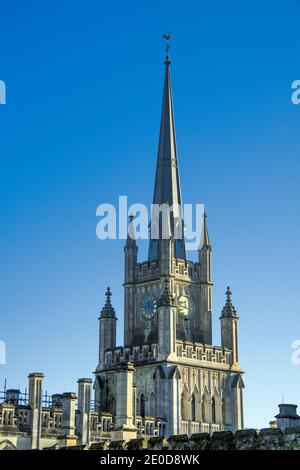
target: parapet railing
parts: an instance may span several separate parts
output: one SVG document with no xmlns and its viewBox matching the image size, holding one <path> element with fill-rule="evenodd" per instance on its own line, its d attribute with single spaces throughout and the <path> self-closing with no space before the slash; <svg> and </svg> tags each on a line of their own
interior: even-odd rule
<svg viewBox="0 0 300 470">
<path fill-rule="evenodd" d="M 5 403 L 13 404 L 17 406 L 28 406 L 29 402 L 29 398 L 26 388 L 24 392 L 19 392 L 13 396 L 12 396 L 5 390 L 0 390 L 0 404 Z M 52 407 L 52 397 L 46 391 L 42 396 L 42 406 L 45 407 Z"/>
</svg>

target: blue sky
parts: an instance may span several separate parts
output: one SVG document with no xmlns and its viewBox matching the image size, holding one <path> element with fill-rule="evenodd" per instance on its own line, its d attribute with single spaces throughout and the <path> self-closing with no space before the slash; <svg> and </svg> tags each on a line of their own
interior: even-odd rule
<svg viewBox="0 0 300 470">
<path fill-rule="evenodd" d="M 99 241 L 96 237 L 96 207 L 103 202 L 116 203 L 120 194 L 128 195 L 129 202 L 151 203 L 153 188 L 163 81 L 163 54 L 162 33 L 173 32 L 171 55 L 174 102 L 183 199 L 185 203 L 204 203 L 207 211 L 210 236 L 213 247 L 214 311 L 214 343 L 220 344 L 219 315 L 224 302 L 226 285 L 231 285 L 234 304 L 239 314 L 240 362 L 245 371 L 245 424 L 249 427 L 265 427 L 276 412 L 283 395 L 286 402 L 299 403 L 300 367 L 291 363 L 291 341 L 300 338 L 299 262 L 300 248 L 299 153 L 300 107 L 291 104 L 291 82 L 300 78 L 299 49 L 300 1 L 173 1 L 35 1 L 12 1 L 1 4 L 1 54 L 0 77 L 7 84 L 7 104 L 0 107 L 0 179 L 1 220 L 0 243 L 1 258 L 0 287 L 1 322 L 0 337 L 7 345 L 7 365 L 0 365 L 0 384 L 7 378 L 9 387 L 26 387 L 28 371 L 44 371 L 47 392 L 76 391 L 78 376 L 91 376 L 97 362 L 99 312 L 103 305 L 106 286 L 110 284 L 113 294 L 112 300 L 119 319 L 118 344 L 122 342 L 123 318 L 123 241 Z M 141 258 L 146 254 L 144 245 L 140 251 Z"/>
</svg>

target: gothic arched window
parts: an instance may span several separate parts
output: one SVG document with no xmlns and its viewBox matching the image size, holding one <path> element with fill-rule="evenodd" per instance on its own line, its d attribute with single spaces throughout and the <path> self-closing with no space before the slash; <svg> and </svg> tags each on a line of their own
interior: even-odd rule
<svg viewBox="0 0 300 470">
<path fill-rule="evenodd" d="M 222 400 L 222 424 L 226 424 L 226 401 L 224 397 Z"/>
<path fill-rule="evenodd" d="M 116 402 L 114 397 L 112 396 L 110 400 L 110 411 L 113 417 L 116 415 Z"/>
<path fill-rule="evenodd" d="M 140 414 L 143 419 L 145 416 L 145 398 L 143 394 L 140 397 Z"/>
<path fill-rule="evenodd" d="M 216 406 L 215 399 L 213 396 L 211 404 L 212 416 L 212 423 L 216 423 Z"/>
<path fill-rule="evenodd" d="M 196 421 L 196 403 L 195 396 L 193 393 L 191 403 L 191 419 L 192 421 Z"/>
<path fill-rule="evenodd" d="M 202 422 L 206 422 L 207 420 L 206 405 L 207 407 L 206 402 L 206 398 L 204 397 L 202 398 L 201 407 L 201 414 Z"/>
<path fill-rule="evenodd" d="M 181 400 L 181 418 L 182 420 L 186 420 L 188 419 L 187 404 L 187 395 L 185 391 L 182 393 Z"/>
<path fill-rule="evenodd" d="M 155 397 L 154 393 L 151 393 L 150 398 L 150 416 L 155 417 Z"/>
</svg>

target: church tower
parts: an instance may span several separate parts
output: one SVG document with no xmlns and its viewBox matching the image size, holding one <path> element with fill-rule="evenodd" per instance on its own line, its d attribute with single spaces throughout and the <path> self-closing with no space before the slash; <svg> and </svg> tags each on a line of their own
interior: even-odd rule
<svg viewBox="0 0 300 470">
<path fill-rule="evenodd" d="M 132 215 L 129 219 L 128 235 L 124 249 L 125 261 L 124 294 L 124 346 L 115 347 L 115 331 L 116 317 L 110 303 L 110 292 L 100 318 L 100 354 L 95 383 L 95 401 L 100 412 L 111 414 L 117 432 L 132 432 L 135 428 L 138 435 L 154 435 L 191 434 L 199 432 L 213 432 L 219 430 L 235 430 L 243 427 L 243 372 L 238 362 L 237 325 L 237 316 L 227 290 L 227 301 L 221 315 L 222 346 L 214 346 L 212 338 L 212 249 L 209 238 L 206 213 L 204 213 L 197 262 L 187 260 L 184 236 L 184 222 L 181 209 L 182 202 L 176 141 L 170 68 L 171 62 L 167 54 L 164 64 L 165 71 L 158 151 L 157 155 L 152 214 L 149 230 L 149 248 L 147 261 L 137 261 L 138 249 L 133 230 L 134 221 Z M 127 379 L 121 380 L 120 370 Z"/>
</svg>

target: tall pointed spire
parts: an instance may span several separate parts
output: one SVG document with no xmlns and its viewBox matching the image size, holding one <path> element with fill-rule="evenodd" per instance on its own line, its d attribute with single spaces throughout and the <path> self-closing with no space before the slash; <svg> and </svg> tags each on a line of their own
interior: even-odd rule
<svg viewBox="0 0 300 470">
<path fill-rule="evenodd" d="M 125 283 L 133 283 L 135 276 L 135 270 L 137 262 L 137 258 L 138 248 L 136 243 L 133 222 L 134 216 L 130 214 L 129 217 L 128 233 L 126 243 L 124 248 L 125 258 Z"/>
<path fill-rule="evenodd" d="M 154 189 L 153 204 L 159 205 L 166 204 L 175 209 L 174 213 L 170 215 L 171 234 L 174 238 L 175 229 L 174 227 L 175 223 L 174 219 L 178 218 L 180 215 L 177 208 L 181 209 L 181 193 L 178 167 L 175 131 L 173 107 L 172 91 L 170 71 L 170 59 L 168 54 L 165 60 L 165 75 L 163 96 L 159 142 L 156 169 L 155 185 Z M 177 234 L 175 237 L 175 257 L 183 259 L 186 257 L 185 251 L 184 232 L 183 223 L 180 231 L 180 239 Z M 149 261 L 156 259 L 160 257 L 160 241 L 155 239 L 150 238 L 149 251 Z M 160 216 L 159 223 L 159 234 L 161 238 L 162 229 L 161 227 L 162 221 Z"/>
<path fill-rule="evenodd" d="M 134 227 L 133 224 L 134 217 L 131 213 L 129 216 L 129 221 L 127 234 L 127 238 L 125 248 L 133 247 L 137 249 L 135 237 Z"/>
<path fill-rule="evenodd" d="M 201 249 L 204 247 L 208 248 L 211 247 L 209 239 L 207 223 L 207 216 L 205 211 L 204 210 L 203 217 L 203 222 L 201 234 L 200 239 L 199 249 Z"/>
</svg>

